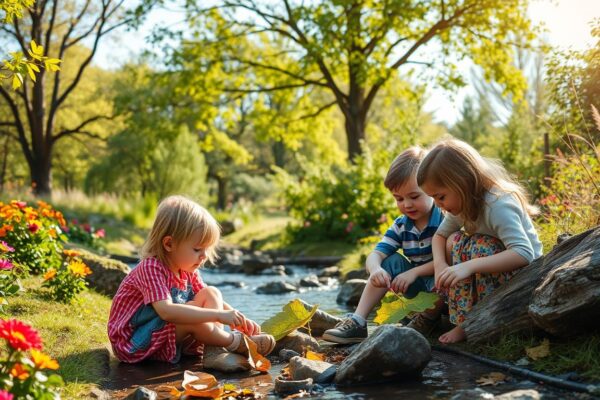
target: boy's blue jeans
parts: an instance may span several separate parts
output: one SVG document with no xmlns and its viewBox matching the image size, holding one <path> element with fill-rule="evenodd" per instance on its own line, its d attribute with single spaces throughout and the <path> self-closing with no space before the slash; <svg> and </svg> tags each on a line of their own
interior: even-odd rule
<svg viewBox="0 0 600 400">
<path fill-rule="evenodd" d="M 398 253 L 394 253 L 385 259 L 381 264 L 382 268 L 390 274 L 392 280 L 398 275 L 415 267 L 406 257 Z M 407 298 L 414 298 L 420 292 L 430 292 L 433 290 L 435 282 L 433 276 L 420 276 L 411 284 L 403 295 Z"/>
</svg>

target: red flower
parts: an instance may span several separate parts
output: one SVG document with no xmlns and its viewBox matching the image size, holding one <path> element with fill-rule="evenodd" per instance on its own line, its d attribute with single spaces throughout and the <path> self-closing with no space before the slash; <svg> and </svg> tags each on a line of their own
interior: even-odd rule
<svg viewBox="0 0 600 400">
<path fill-rule="evenodd" d="M 13 394 L 10 393 L 3 390 L 0 390 L 0 400 L 13 400 L 14 397 Z"/>
<path fill-rule="evenodd" d="M 89 233 L 91 232 L 91 226 L 87 223 L 86 223 L 82 225 L 84 230 Z"/>
<path fill-rule="evenodd" d="M 39 225 L 35 223 L 32 223 L 28 225 L 28 228 L 31 233 L 34 233 L 38 231 L 40 227 Z"/>
<path fill-rule="evenodd" d="M 26 207 L 27 205 L 27 203 L 26 202 L 13 200 L 14 201 L 11 201 L 12 204 L 17 206 L 18 208 L 22 209 Z"/>
<path fill-rule="evenodd" d="M 30 326 L 16 319 L 12 319 L 8 320 L 0 320 L 0 337 L 6 340 L 13 349 L 24 351 L 29 350 L 33 348 L 38 349 L 42 349 L 42 341 L 37 331 Z"/>
</svg>

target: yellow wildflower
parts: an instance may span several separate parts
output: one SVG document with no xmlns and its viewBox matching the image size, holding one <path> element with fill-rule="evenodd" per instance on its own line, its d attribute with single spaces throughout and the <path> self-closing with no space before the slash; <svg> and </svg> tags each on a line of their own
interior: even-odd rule
<svg viewBox="0 0 600 400">
<path fill-rule="evenodd" d="M 36 349 L 32 349 L 31 352 L 32 359 L 37 369 L 50 369 L 55 370 L 59 368 L 59 365 L 57 361 L 53 359 L 48 355 Z"/>
<path fill-rule="evenodd" d="M 44 277 L 44 281 L 47 281 L 55 277 L 57 272 L 56 271 L 55 269 L 50 269 L 45 273 Z"/>
<path fill-rule="evenodd" d="M 92 272 L 87 265 L 82 262 L 82 261 L 77 260 L 72 262 L 71 262 L 68 267 L 71 272 L 75 275 L 79 277 L 84 277 L 92 273 Z"/>
</svg>

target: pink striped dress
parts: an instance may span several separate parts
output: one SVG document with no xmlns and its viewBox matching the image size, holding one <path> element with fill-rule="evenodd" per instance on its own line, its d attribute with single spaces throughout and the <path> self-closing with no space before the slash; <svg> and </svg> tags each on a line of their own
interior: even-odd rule
<svg viewBox="0 0 600 400">
<path fill-rule="evenodd" d="M 108 334 L 115 355 L 123 362 L 133 363 L 148 359 L 177 362 L 180 355 L 176 342 L 175 324 L 160 319 L 152 307 L 153 302 L 170 299 L 175 303 L 184 303 L 192 299 L 196 293 L 205 286 L 199 274 L 180 271 L 178 275 L 174 273 L 158 259 L 151 257 L 143 260 L 125 277 L 113 299 L 108 324 Z M 202 355 L 202 345 L 198 343 L 195 347 L 195 354 Z M 186 347 L 194 347 L 187 343 Z"/>
</svg>

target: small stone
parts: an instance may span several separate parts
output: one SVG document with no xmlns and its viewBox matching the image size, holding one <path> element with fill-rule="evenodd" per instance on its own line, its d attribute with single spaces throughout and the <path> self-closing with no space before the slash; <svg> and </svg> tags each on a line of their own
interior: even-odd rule
<svg viewBox="0 0 600 400">
<path fill-rule="evenodd" d="M 126 397 L 126 400 L 154 400 L 158 399 L 158 397 L 157 393 L 153 391 L 142 386 L 136 389 L 133 393 Z"/>
<path fill-rule="evenodd" d="M 526 390 L 518 390 L 505 393 L 494 397 L 494 400 L 539 400 L 541 397 L 538 391 L 531 389 Z"/>
<path fill-rule="evenodd" d="M 292 379 L 297 380 L 302 380 L 310 377 L 316 383 L 327 383 L 332 381 L 335 376 L 336 370 L 335 365 L 323 361 L 311 360 L 297 356 L 290 359 L 289 369 Z"/>
<path fill-rule="evenodd" d="M 301 354 L 293 350 L 289 349 L 282 349 L 279 353 L 279 358 L 283 361 L 288 361 L 293 357 L 300 356 Z"/>
<path fill-rule="evenodd" d="M 276 393 L 282 394 L 297 393 L 303 391 L 310 392 L 312 388 L 313 384 L 313 380 L 310 378 L 298 381 L 288 380 L 282 379 L 284 378 L 280 376 L 276 376 L 275 382 L 274 389 Z"/>
<path fill-rule="evenodd" d="M 257 288 L 255 293 L 264 294 L 281 294 L 290 292 L 294 292 L 298 290 L 296 287 L 286 282 L 281 281 L 279 282 L 270 282 Z"/>
</svg>

